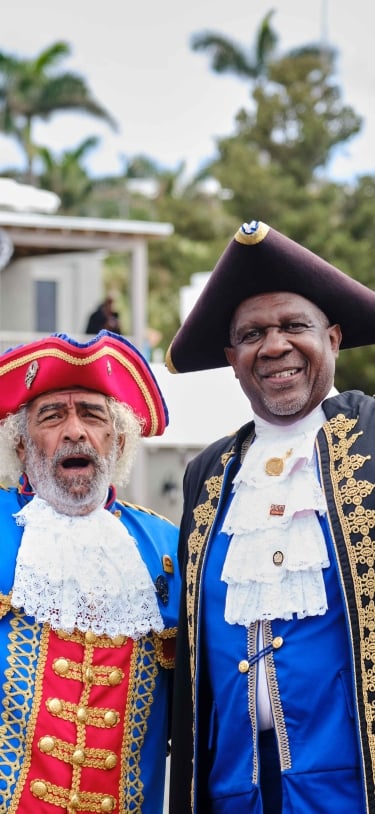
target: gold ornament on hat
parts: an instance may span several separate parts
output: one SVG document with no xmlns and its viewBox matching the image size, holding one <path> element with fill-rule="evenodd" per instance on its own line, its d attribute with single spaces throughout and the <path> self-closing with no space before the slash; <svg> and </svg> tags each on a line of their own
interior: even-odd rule
<svg viewBox="0 0 375 814">
<path fill-rule="evenodd" d="M 265 464 L 265 471 L 267 475 L 274 476 L 279 476 L 283 472 L 284 468 L 284 461 L 291 455 L 293 450 L 289 449 L 283 457 L 272 457 L 267 460 Z"/>
</svg>

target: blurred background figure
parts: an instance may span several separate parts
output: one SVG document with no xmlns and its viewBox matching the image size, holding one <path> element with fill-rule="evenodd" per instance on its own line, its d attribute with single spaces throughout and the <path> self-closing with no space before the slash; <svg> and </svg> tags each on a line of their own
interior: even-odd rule
<svg viewBox="0 0 375 814">
<path fill-rule="evenodd" d="M 89 317 L 85 333 L 90 334 L 96 334 L 103 329 L 109 330 L 115 333 L 121 334 L 121 329 L 118 312 L 114 310 L 114 299 L 112 295 L 108 295 L 104 301 L 98 307 Z"/>
</svg>

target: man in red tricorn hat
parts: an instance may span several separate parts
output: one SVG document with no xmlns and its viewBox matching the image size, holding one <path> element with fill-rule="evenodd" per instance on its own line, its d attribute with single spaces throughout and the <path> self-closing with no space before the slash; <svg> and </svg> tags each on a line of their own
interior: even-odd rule
<svg viewBox="0 0 375 814">
<path fill-rule="evenodd" d="M 179 548 L 183 579 L 181 611 L 178 629 L 172 735 L 170 811 L 174 814 L 375 814 L 375 614 L 374 591 L 375 527 L 375 401 L 358 390 L 339 394 L 333 384 L 338 348 L 375 343 L 375 294 L 319 257 L 262 222 L 254 221 L 242 225 L 218 262 L 203 291 L 169 348 L 166 364 L 173 373 L 231 365 L 250 403 L 253 419 L 234 434 L 212 444 L 188 465 L 184 481 L 184 505 Z"/>
<path fill-rule="evenodd" d="M 0 477 L 20 478 L 18 487 L 0 489 L 0 807 L 3 814 L 126 813 L 162 814 L 168 731 L 168 700 L 176 625 L 179 579 L 175 556 L 177 529 L 166 520 L 149 511 L 116 499 L 114 483 L 126 485 L 140 437 L 162 434 L 168 421 L 167 409 L 150 367 L 135 347 L 120 336 L 104 330 L 84 345 L 64 335 L 54 335 L 8 351 L 0 357 Z"/>
</svg>

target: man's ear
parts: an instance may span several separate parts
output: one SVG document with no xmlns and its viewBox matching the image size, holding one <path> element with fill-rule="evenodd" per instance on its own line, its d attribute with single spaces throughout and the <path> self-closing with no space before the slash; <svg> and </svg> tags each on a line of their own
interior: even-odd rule
<svg viewBox="0 0 375 814">
<path fill-rule="evenodd" d="M 117 439 L 117 460 L 121 457 L 124 451 L 126 438 L 125 439 L 125 434 L 121 434 L 120 433 Z"/>
<path fill-rule="evenodd" d="M 237 377 L 238 379 L 236 368 L 236 348 L 230 347 L 225 347 L 224 350 L 225 355 L 228 362 L 232 367 L 234 371 L 236 379 Z"/>
<path fill-rule="evenodd" d="M 341 329 L 339 324 L 335 324 L 329 327 L 329 333 L 332 350 L 336 357 L 338 356 L 339 352 L 340 344 L 341 346 L 342 336 Z"/>
<path fill-rule="evenodd" d="M 22 437 L 16 447 L 16 452 L 20 461 L 22 465 L 25 463 L 26 453 L 25 445 L 24 440 Z"/>
</svg>

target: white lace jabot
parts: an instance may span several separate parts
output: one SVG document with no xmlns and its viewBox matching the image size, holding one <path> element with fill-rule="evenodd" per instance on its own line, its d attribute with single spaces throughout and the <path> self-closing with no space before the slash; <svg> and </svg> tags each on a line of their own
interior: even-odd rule
<svg viewBox="0 0 375 814">
<path fill-rule="evenodd" d="M 290 620 L 295 612 L 299 618 L 324 614 L 328 607 L 322 571 L 329 563 L 325 540 L 318 518 L 326 512 L 326 502 L 317 478 L 314 456 L 314 445 L 317 433 L 325 420 L 322 408 L 318 407 L 306 417 L 288 426 L 275 426 L 255 416 L 255 437 L 233 482 L 234 497 L 224 520 L 223 529 L 231 538 L 221 578 L 227 583 L 225 617 L 227 622 L 248 625 L 254 621 L 278 618 Z M 275 474 L 268 474 L 265 467 L 268 460 L 268 469 Z"/>
<path fill-rule="evenodd" d="M 151 577 L 139 553 L 135 542 L 121 522 L 106 509 L 100 508 L 85 516 L 69 516 L 60 514 L 42 499 L 35 497 L 15 516 L 16 524 L 25 526 L 17 558 L 12 597 L 12 606 L 24 609 L 27 614 L 35 617 L 39 623 L 48 622 L 52 628 L 72 632 L 75 627 L 84 632 L 88 630 L 113 637 L 121 634 L 136 639 L 152 630 L 160 632 L 164 627 Z"/>
</svg>

